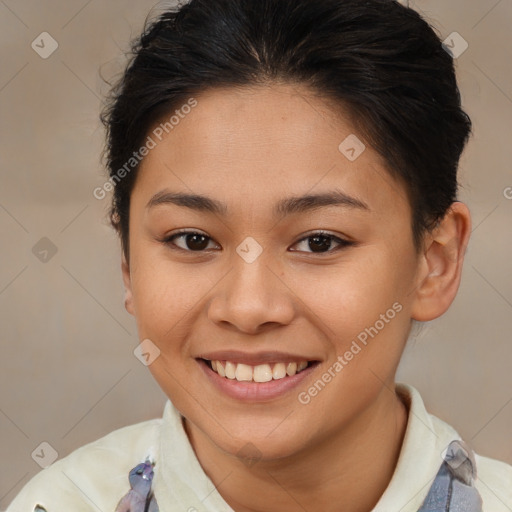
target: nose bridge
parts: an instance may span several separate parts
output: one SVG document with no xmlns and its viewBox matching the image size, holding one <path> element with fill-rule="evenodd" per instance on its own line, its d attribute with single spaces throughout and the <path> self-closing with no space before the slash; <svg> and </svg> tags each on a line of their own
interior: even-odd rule
<svg viewBox="0 0 512 512">
<path fill-rule="evenodd" d="M 242 298 L 249 299 L 252 301 L 269 301 L 273 294 L 271 288 L 275 288 L 273 280 L 274 274 L 270 269 L 271 263 L 266 255 L 261 255 L 254 261 L 248 262 L 240 258 L 233 258 L 233 269 L 231 279 L 231 292 Z"/>
<path fill-rule="evenodd" d="M 275 267 L 269 259 L 269 253 L 262 252 L 254 259 L 246 259 L 242 251 L 242 255 L 234 253 L 232 260 L 232 266 L 231 270 L 222 283 L 209 306 L 209 316 L 212 321 L 229 323 L 244 331 L 254 332 L 260 329 L 262 325 L 271 323 L 285 324 L 290 322 L 294 312 L 292 296 L 289 290 L 278 276 Z M 236 251 L 247 249 L 242 243 Z"/>
<path fill-rule="evenodd" d="M 266 294 L 271 295 L 270 287 L 275 284 L 271 279 L 273 274 L 269 267 L 276 266 L 269 248 L 265 247 L 265 243 L 260 237 L 261 246 L 255 238 L 248 236 L 236 247 L 232 254 L 231 261 L 233 266 L 230 278 L 231 293 L 235 293 L 241 297 L 246 296 L 255 300 L 262 300 Z"/>
</svg>

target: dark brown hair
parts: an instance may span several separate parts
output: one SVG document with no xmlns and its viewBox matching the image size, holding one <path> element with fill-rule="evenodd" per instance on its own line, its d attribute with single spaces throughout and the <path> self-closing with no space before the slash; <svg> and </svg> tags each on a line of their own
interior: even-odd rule
<svg viewBox="0 0 512 512">
<path fill-rule="evenodd" d="M 452 57 L 446 52 L 436 32 L 417 12 L 390 0 L 192 0 L 182 6 L 167 11 L 151 23 L 147 22 L 143 34 L 132 43 L 131 59 L 122 77 L 113 89 L 101 116 L 107 131 L 106 154 L 111 183 L 116 176 L 110 217 L 121 238 L 123 249 L 128 259 L 129 205 L 138 166 L 119 180 L 119 171 L 143 143 L 151 126 L 164 115 L 185 104 L 190 97 L 215 87 L 238 87 L 285 82 L 308 86 L 318 95 L 335 101 L 349 112 L 366 143 L 371 145 L 386 160 L 389 172 L 404 184 L 409 196 L 413 213 L 411 223 L 415 244 L 419 248 L 423 233 L 442 219 L 457 195 L 457 171 L 459 159 L 471 131 L 471 121 L 462 109 Z"/>
</svg>

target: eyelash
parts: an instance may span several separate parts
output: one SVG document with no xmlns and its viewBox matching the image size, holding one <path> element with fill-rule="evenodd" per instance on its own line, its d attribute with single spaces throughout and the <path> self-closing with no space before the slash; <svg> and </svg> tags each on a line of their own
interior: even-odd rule
<svg viewBox="0 0 512 512">
<path fill-rule="evenodd" d="M 339 244 L 335 249 L 322 252 L 304 251 L 310 254 L 321 255 L 327 255 L 345 248 L 355 245 L 356 242 L 343 239 L 324 231 L 318 231 L 310 234 L 294 243 L 293 245 L 297 245 L 297 244 L 319 236 L 326 238 Z M 173 250 L 199 254 L 207 252 L 206 250 L 195 251 L 179 247 L 173 242 L 175 239 L 184 237 L 187 235 L 199 235 L 211 241 L 213 239 L 201 232 L 184 230 L 183 231 L 179 231 L 160 240 L 164 244 Z M 295 252 L 302 252 L 300 251 L 292 251 Z"/>
</svg>

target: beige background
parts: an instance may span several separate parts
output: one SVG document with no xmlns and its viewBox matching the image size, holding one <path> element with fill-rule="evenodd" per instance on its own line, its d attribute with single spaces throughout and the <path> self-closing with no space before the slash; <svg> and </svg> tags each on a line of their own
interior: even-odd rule
<svg viewBox="0 0 512 512">
<path fill-rule="evenodd" d="M 165 397 L 132 351 L 139 344 L 133 318 L 124 311 L 117 239 L 106 223 L 107 200 L 95 200 L 91 191 L 105 182 L 100 160 L 103 132 L 98 120 L 101 96 L 106 92 L 98 71 L 108 78 L 120 70 L 129 38 L 139 31 L 154 2 L 137 0 L 46 0 L 1 0 L 0 7 L 1 60 L 0 85 L 1 174 L 0 205 L 1 253 L 0 276 L 0 320 L 1 324 L 0 413 L 1 445 L 0 508 L 5 508 L 26 481 L 40 469 L 30 455 L 43 441 L 50 443 L 61 458 L 74 449 L 117 428 L 160 415 Z M 470 45 L 456 61 L 464 104 L 475 124 L 475 133 L 461 163 L 461 197 L 471 208 L 474 225 L 460 292 L 448 315 L 424 326 L 420 335 L 411 337 L 397 378 L 418 387 L 430 411 L 452 424 L 479 453 L 512 463 L 512 262 L 512 198 L 512 145 L 512 0 L 418 0 L 410 5 L 425 14 L 444 38 L 456 30 Z M 45 30 L 58 42 L 58 50 L 45 60 L 30 47 L 33 40 Z M 44 264 L 31 251 L 43 236 L 51 240 L 58 251 Z"/>
</svg>

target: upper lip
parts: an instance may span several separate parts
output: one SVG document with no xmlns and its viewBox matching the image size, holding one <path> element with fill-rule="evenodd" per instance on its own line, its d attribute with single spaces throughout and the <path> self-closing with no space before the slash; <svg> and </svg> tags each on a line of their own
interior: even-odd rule
<svg viewBox="0 0 512 512">
<path fill-rule="evenodd" d="M 305 356 L 289 353 L 274 351 L 264 351 L 252 353 L 244 352 L 237 350 L 224 350 L 200 354 L 197 358 L 218 361 L 227 361 L 245 364 L 254 366 L 256 365 L 268 363 L 277 363 L 281 362 L 286 363 L 290 362 L 313 361 L 317 361 L 317 359 Z"/>
</svg>

